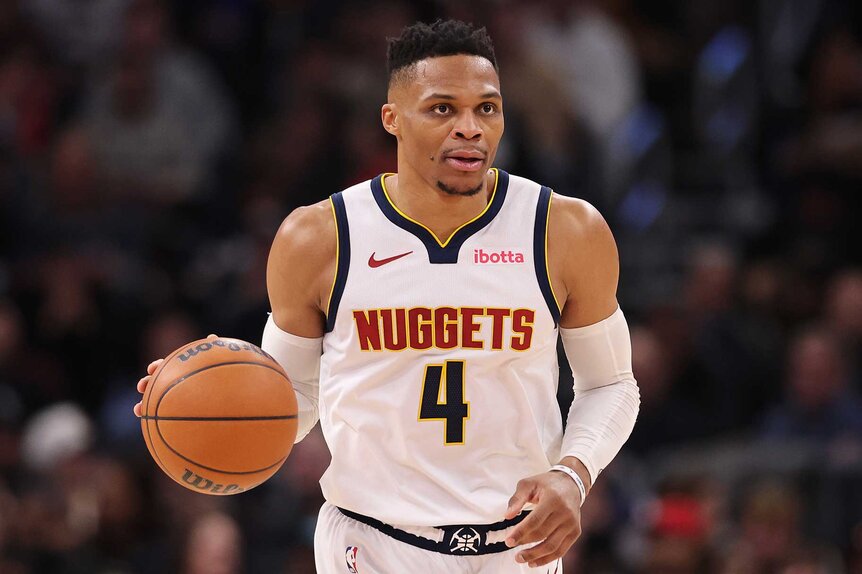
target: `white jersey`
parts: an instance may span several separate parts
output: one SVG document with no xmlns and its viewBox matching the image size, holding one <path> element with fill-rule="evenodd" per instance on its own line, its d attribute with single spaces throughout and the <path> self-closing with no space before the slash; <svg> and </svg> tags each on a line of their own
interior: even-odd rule
<svg viewBox="0 0 862 574">
<path fill-rule="evenodd" d="M 507 503 L 520 479 L 545 471 L 558 460 L 563 428 L 556 398 L 558 373 L 556 349 L 559 309 L 548 277 L 546 234 L 551 190 L 530 181 L 495 169 L 497 181 L 490 203 L 480 215 L 457 229 L 447 241 L 439 241 L 431 231 L 398 210 L 388 196 L 383 175 L 331 196 L 338 232 L 338 259 L 324 338 L 320 375 L 319 408 L 321 425 L 333 459 L 321 482 L 324 497 L 332 504 L 395 525 L 491 524 L 503 519 Z"/>
</svg>

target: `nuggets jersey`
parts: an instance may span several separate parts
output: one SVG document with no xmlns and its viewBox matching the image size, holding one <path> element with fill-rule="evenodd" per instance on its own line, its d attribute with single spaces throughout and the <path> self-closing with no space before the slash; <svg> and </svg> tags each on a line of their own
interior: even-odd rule
<svg viewBox="0 0 862 574">
<path fill-rule="evenodd" d="M 329 304 L 320 375 L 319 406 L 321 427 L 333 457 L 320 483 L 328 502 L 394 525 L 436 526 L 450 524 L 481 524 L 502 521 L 508 500 L 520 479 L 542 472 L 558 461 L 562 427 L 556 396 L 558 374 L 556 348 L 559 309 L 548 278 L 546 251 L 547 222 L 551 191 L 533 182 L 495 169 L 496 185 L 485 211 L 442 240 L 398 209 L 388 196 L 383 175 L 331 196 L 338 236 L 337 270 Z"/>
</svg>

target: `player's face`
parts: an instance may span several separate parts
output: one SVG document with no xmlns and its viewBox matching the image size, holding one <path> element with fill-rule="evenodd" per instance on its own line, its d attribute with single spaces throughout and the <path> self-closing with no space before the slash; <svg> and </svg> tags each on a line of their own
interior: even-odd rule
<svg viewBox="0 0 862 574">
<path fill-rule="evenodd" d="M 387 125 L 387 129 L 399 138 L 399 165 L 404 161 L 430 185 L 454 195 L 473 195 L 482 190 L 487 169 L 492 165 L 504 128 L 504 122 L 498 74 L 491 63 L 483 57 L 464 55 L 431 58 L 418 62 L 411 80 L 393 89 L 388 106 L 394 105 L 394 113 L 390 118 L 394 126 Z M 388 121 L 384 105 L 384 125 Z"/>
</svg>

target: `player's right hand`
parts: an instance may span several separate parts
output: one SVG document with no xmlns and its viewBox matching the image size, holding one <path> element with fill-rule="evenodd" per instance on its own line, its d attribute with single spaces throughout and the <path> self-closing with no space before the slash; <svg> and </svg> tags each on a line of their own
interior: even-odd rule
<svg viewBox="0 0 862 574">
<path fill-rule="evenodd" d="M 137 389 L 139 393 L 144 393 L 153 375 L 158 368 L 163 363 L 164 359 L 157 359 L 149 364 L 147 368 L 147 375 L 140 379 L 137 384 Z M 133 410 L 134 414 L 138 417 L 141 417 L 142 413 L 142 402 L 139 402 L 134 405 Z"/>
<path fill-rule="evenodd" d="M 165 360 L 160 358 L 153 361 L 147 366 L 147 375 L 140 379 L 137 384 L 137 389 L 139 393 L 143 394 L 146 390 L 151 380 L 153 375 L 159 367 Z M 133 411 L 136 416 L 140 418 L 142 415 L 142 402 L 138 402 L 133 406 Z M 218 335 L 214 334 L 209 334 L 206 339 L 218 338 Z"/>
<path fill-rule="evenodd" d="M 543 566 L 563 557 L 581 534 L 580 493 L 572 479 L 560 472 L 551 471 L 520 480 L 517 484 L 516 491 L 510 499 L 505 518 L 510 519 L 518 515 L 528 502 L 535 504 L 532 512 L 512 530 L 505 542 L 511 548 L 531 543 L 538 543 L 518 553 L 514 561 L 520 563 L 526 563 L 532 568 Z"/>
</svg>

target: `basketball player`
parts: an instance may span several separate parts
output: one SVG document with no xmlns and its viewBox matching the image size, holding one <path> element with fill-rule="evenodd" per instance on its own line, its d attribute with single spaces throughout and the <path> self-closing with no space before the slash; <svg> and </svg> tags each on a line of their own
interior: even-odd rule
<svg viewBox="0 0 862 574">
<path fill-rule="evenodd" d="M 298 209 L 286 218 L 272 246 L 266 277 L 273 312 L 264 330 L 263 347 L 280 361 L 293 381 L 299 403 L 299 441 L 319 419 L 333 459 L 320 484 L 327 502 L 321 509 L 314 542 L 319 574 L 374 573 L 561 572 L 561 558 L 580 534 L 580 507 L 601 470 L 612 460 L 632 431 L 640 397 L 631 370 L 629 332 L 615 298 L 619 259 L 610 230 L 598 212 L 584 201 L 555 195 L 545 186 L 491 167 L 504 129 L 503 106 L 494 51 L 486 32 L 456 20 L 410 26 L 388 44 L 389 90 L 381 115 L 383 127 L 397 139 L 397 171 L 357 184 L 316 205 Z M 556 343 L 560 333 L 574 374 L 575 396 L 564 435 L 556 399 L 558 373 Z"/>
</svg>

